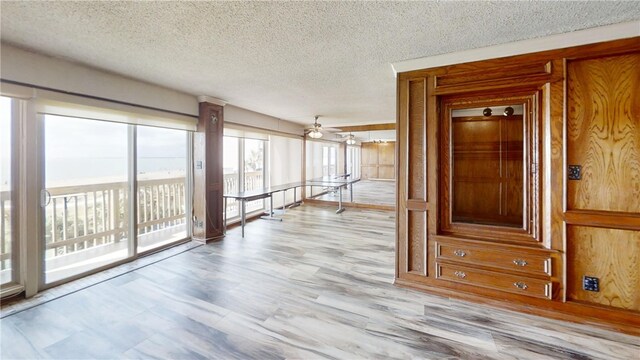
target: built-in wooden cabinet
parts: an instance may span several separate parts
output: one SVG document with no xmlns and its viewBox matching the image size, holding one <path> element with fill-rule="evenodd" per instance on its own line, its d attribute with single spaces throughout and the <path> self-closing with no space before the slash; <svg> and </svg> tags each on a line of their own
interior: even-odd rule
<svg viewBox="0 0 640 360">
<path fill-rule="evenodd" d="M 571 48 L 408 72 L 398 74 L 397 165 L 397 284 L 556 318 L 595 323 L 633 333 L 640 333 L 640 37 Z"/>
<path fill-rule="evenodd" d="M 378 179 L 391 180 L 395 179 L 395 142 L 364 142 L 361 146 L 361 179 Z"/>
</svg>

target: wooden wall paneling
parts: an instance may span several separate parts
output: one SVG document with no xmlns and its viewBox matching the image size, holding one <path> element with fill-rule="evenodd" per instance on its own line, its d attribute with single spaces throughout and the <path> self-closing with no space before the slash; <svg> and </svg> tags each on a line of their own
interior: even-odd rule
<svg viewBox="0 0 640 360">
<path fill-rule="evenodd" d="M 626 230 L 595 228 L 580 226 L 567 226 L 567 299 L 609 306 L 629 310 L 640 311 L 640 232 Z M 582 277 L 585 275 L 599 278 L 600 292 L 586 291 L 582 289 Z"/>
<path fill-rule="evenodd" d="M 564 209 L 569 200 L 567 196 L 567 156 L 571 156 L 571 145 L 565 143 L 569 130 L 567 126 L 571 112 L 585 111 L 582 105 L 575 107 L 569 104 L 570 90 L 567 64 L 599 64 L 600 84 L 589 83 L 588 95 L 580 99 L 597 100 L 588 105 L 600 116 L 609 116 L 602 102 L 597 101 L 598 91 L 611 101 L 607 106 L 638 119 L 637 96 L 621 101 L 614 95 L 624 91 L 616 87 L 630 87 L 633 94 L 638 94 L 637 65 L 623 66 L 609 74 L 602 71 L 602 58 L 633 57 L 640 53 L 640 37 L 603 43 L 414 71 L 398 74 L 398 231 L 399 257 L 403 258 L 407 270 L 410 250 L 413 272 L 405 272 L 396 279 L 397 284 L 430 291 L 453 297 L 459 297 L 566 320 L 604 324 L 610 328 L 639 334 L 640 314 L 637 308 L 637 262 L 640 215 L 632 203 L 633 195 L 623 199 L 625 210 L 577 208 Z M 446 186 L 447 176 L 439 166 L 449 162 L 449 155 L 440 142 L 445 141 L 449 135 L 440 118 L 445 112 L 443 99 L 452 98 L 478 99 L 484 97 L 490 98 L 508 92 L 512 96 L 528 96 L 527 107 L 534 110 L 533 119 L 537 119 L 539 127 L 532 126 L 530 130 L 539 131 L 538 142 L 525 144 L 532 154 L 541 155 L 527 159 L 531 165 L 524 173 L 530 185 L 539 180 L 539 194 L 529 192 L 526 201 L 532 203 L 541 198 L 537 213 L 540 219 L 532 218 L 531 234 L 534 241 L 513 240 L 514 233 L 506 232 L 497 239 L 489 225 L 481 232 L 466 233 L 466 229 L 447 230 L 439 224 L 447 214 L 439 204 L 449 201 L 441 192 Z M 509 246 L 551 256 L 551 276 L 541 275 L 534 278 L 553 283 L 552 300 L 525 298 L 516 294 L 436 278 L 434 248 L 437 240 L 447 241 L 490 243 L 494 251 L 506 251 Z M 410 130 L 411 82 L 424 80 L 427 87 L 425 97 L 427 175 L 425 201 L 411 198 L 410 144 L 412 134 Z M 615 151 L 614 160 L 637 150 L 636 123 L 626 123 L 621 127 L 608 126 L 602 134 L 621 140 L 604 145 L 605 151 Z M 407 227 L 411 222 L 412 234 L 421 233 L 419 215 L 408 215 L 409 212 L 425 213 L 427 220 L 427 276 L 419 275 L 419 248 L 409 249 L 411 239 Z M 608 289 L 597 293 L 582 294 L 580 272 L 600 267 Z M 617 161 L 612 173 L 619 175 L 629 171 L 627 165 Z M 441 264 L 460 265 L 457 257 L 442 260 Z M 601 138 L 578 141 L 585 144 L 598 145 Z M 477 267 L 501 273 L 490 264 Z M 622 79 L 617 74 L 625 70 L 631 79 Z M 634 175 L 629 175 L 627 184 L 637 184 Z M 619 260 L 614 253 L 627 250 Z M 610 280 L 612 273 L 620 276 L 615 280 Z M 616 68 L 614 60 L 609 67 Z"/>
<path fill-rule="evenodd" d="M 640 52 L 631 54 L 571 61 L 567 64 L 567 156 L 568 165 L 582 165 L 582 180 L 567 180 L 567 209 L 597 210 L 640 213 L 640 200 L 630 202 L 629 199 L 640 199 L 640 128 Z"/>
<path fill-rule="evenodd" d="M 408 192 L 407 201 L 426 203 L 426 135 L 426 91 L 427 87 L 426 78 L 412 79 L 408 83 L 409 93 L 409 103 L 407 120 L 408 142 L 408 165 L 407 182 Z M 427 276 L 427 229 L 427 212 L 409 210 L 408 219 L 408 247 L 409 251 L 408 256 L 409 271 L 423 276 Z"/>
<path fill-rule="evenodd" d="M 354 132 L 373 131 L 388 130 L 392 130 L 396 129 L 396 123 L 386 123 L 382 124 L 359 125 L 353 126 L 343 126 L 338 128 L 343 132 Z"/>
<path fill-rule="evenodd" d="M 377 144 L 378 152 L 378 165 L 386 165 L 395 166 L 395 142 L 388 142 L 386 143 Z"/>
<path fill-rule="evenodd" d="M 484 72 L 486 76 L 478 79 L 498 79 L 502 77 L 509 77 L 512 73 L 514 67 L 530 66 L 527 64 L 533 64 L 552 61 L 565 58 L 570 59 L 584 57 L 590 57 L 607 56 L 612 54 L 627 53 L 640 50 L 640 37 L 631 38 L 560 49 L 552 50 L 541 52 L 490 59 L 459 64 L 455 64 L 434 68 L 411 71 L 397 74 L 399 79 L 408 79 L 433 75 L 440 76 L 464 76 L 465 73 L 474 72 Z"/>
<path fill-rule="evenodd" d="M 379 178 L 378 170 L 378 166 L 374 165 L 370 165 L 368 166 L 362 165 L 361 168 L 361 175 L 362 179 L 375 179 Z"/>
<path fill-rule="evenodd" d="M 410 91 L 409 98 L 410 104 L 408 118 L 409 151 L 408 160 L 409 164 L 408 179 L 408 199 L 418 199 L 426 201 L 426 144 L 425 140 L 426 134 L 426 109 L 425 105 L 426 95 L 426 79 L 422 78 L 408 82 Z"/>
<path fill-rule="evenodd" d="M 396 138 L 397 156 L 396 160 L 398 165 L 396 168 L 397 177 L 396 186 L 397 186 L 396 197 L 396 279 L 404 277 L 408 270 L 408 251 L 407 247 L 408 243 L 407 225 L 408 221 L 407 201 L 408 197 L 407 187 L 408 177 L 408 159 L 407 155 L 408 151 L 408 121 L 407 123 L 409 102 L 408 97 L 408 81 L 397 78 L 397 122 Z"/>
<path fill-rule="evenodd" d="M 193 225 L 193 238 L 204 242 L 222 237 L 224 233 L 223 206 L 223 132 L 224 114 L 222 106 L 205 102 L 199 104 L 199 120 L 197 130 L 194 139 L 194 165 L 193 214 L 195 218 Z"/>
<path fill-rule="evenodd" d="M 426 146 L 426 169 L 425 173 L 427 192 L 425 197 L 427 212 L 427 240 L 428 244 L 427 251 L 427 266 L 428 270 L 427 275 L 432 276 L 436 273 L 435 250 L 436 242 L 433 238 L 438 232 L 438 190 L 439 182 L 438 159 L 438 151 L 440 144 L 438 139 L 439 133 L 439 109 L 437 97 L 434 93 L 436 82 L 436 77 L 430 74 L 427 78 L 426 111 L 426 132 L 425 136 Z"/>
<path fill-rule="evenodd" d="M 378 178 L 378 152 L 377 148 L 374 143 L 362 143 L 361 148 L 361 176 L 363 179 Z"/>
<path fill-rule="evenodd" d="M 564 145 L 564 131 L 565 127 L 564 108 L 565 90 L 564 81 L 554 81 L 542 87 L 541 91 L 539 116 L 542 123 L 542 158 L 537 168 L 543 173 L 541 183 L 542 188 L 541 211 L 542 221 L 541 236 L 543 245 L 547 248 L 564 250 L 565 230 L 565 224 L 563 220 L 565 172 Z M 553 288 L 556 292 L 554 297 L 564 302 L 566 298 L 566 282 L 565 271 L 566 253 L 563 251 L 554 257 L 552 263 L 552 280 L 559 285 Z M 552 61 L 552 68 L 554 72 L 564 73 L 564 59 Z"/>
<path fill-rule="evenodd" d="M 379 165 L 378 168 L 378 179 L 391 180 L 395 179 L 395 168 L 394 166 L 384 165 Z"/>
<path fill-rule="evenodd" d="M 363 166 L 378 166 L 378 150 L 375 143 L 370 142 L 362 143 L 361 150 L 361 162 Z"/>
<path fill-rule="evenodd" d="M 426 259 L 427 233 L 426 212 L 417 210 L 408 210 L 408 222 L 407 226 L 408 232 L 408 252 L 407 256 L 408 260 L 408 272 L 424 276 L 427 276 Z"/>
</svg>

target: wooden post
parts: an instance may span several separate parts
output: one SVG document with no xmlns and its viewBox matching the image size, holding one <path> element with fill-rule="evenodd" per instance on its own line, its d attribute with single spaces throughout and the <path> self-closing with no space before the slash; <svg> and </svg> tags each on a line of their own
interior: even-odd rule
<svg viewBox="0 0 640 360">
<path fill-rule="evenodd" d="M 199 120 L 193 143 L 194 149 L 194 156 L 193 173 L 194 177 L 193 200 L 193 240 L 205 242 L 219 239 L 224 236 L 223 203 L 223 126 L 224 102 L 211 97 L 201 96 L 199 100 Z"/>
</svg>

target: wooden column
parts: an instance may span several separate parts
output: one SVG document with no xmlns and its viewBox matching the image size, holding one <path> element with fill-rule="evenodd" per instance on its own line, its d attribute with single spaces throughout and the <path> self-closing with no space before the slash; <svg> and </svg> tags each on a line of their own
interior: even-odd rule
<svg viewBox="0 0 640 360">
<path fill-rule="evenodd" d="M 199 107 L 199 120 L 193 143 L 194 149 L 194 161 L 193 214 L 194 218 L 193 225 L 193 240 L 206 242 L 218 239 L 224 236 L 223 195 L 223 143 L 224 103 L 205 97 L 201 97 Z"/>
</svg>

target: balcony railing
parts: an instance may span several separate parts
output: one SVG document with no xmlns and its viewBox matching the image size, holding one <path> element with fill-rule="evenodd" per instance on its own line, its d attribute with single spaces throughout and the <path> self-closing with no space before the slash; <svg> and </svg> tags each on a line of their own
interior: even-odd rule
<svg viewBox="0 0 640 360">
<path fill-rule="evenodd" d="M 45 208 L 45 249 L 48 269 L 62 268 L 82 259 L 88 260 L 88 252 L 95 256 L 117 248 L 126 249 L 129 229 L 128 198 L 128 182 L 110 182 L 104 183 L 47 188 L 52 198 Z M 174 237 L 176 233 L 186 233 L 185 184 L 184 176 L 166 179 L 144 180 L 138 181 L 137 201 L 138 245 L 150 247 Z M 0 197 L 0 271 L 11 267 L 11 191 L 1 191 Z M 264 186 L 263 171 L 245 173 L 245 190 L 249 191 Z M 225 174 L 224 179 L 224 193 L 238 191 L 238 174 Z M 239 215 L 238 203 L 229 200 L 227 208 L 228 219 Z M 247 203 L 247 212 L 263 209 L 263 200 Z"/>
<path fill-rule="evenodd" d="M 263 171 L 255 171 L 253 172 L 245 172 L 245 179 L 244 181 L 245 191 L 249 191 L 264 187 Z M 236 192 L 239 190 L 238 183 L 239 174 L 233 173 L 224 175 L 224 194 Z M 239 216 L 239 202 L 229 200 L 227 203 L 227 218 L 230 219 Z M 247 212 L 250 212 L 262 209 L 264 206 L 263 200 L 255 200 L 247 203 Z"/>
<path fill-rule="evenodd" d="M 45 258 L 47 262 L 47 271 L 53 271 L 112 252 L 118 248 L 127 249 L 127 241 L 129 229 L 128 198 L 128 182 L 110 182 L 104 183 L 47 188 L 51 198 L 45 209 Z M 186 235 L 185 196 L 185 177 L 163 179 L 143 180 L 138 181 L 137 202 L 138 244 L 143 250 Z M 0 261 L 1 271 L 10 268 L 11 250 L 11 206 L 10 191 L 0 192 Z"/>
</svg>

